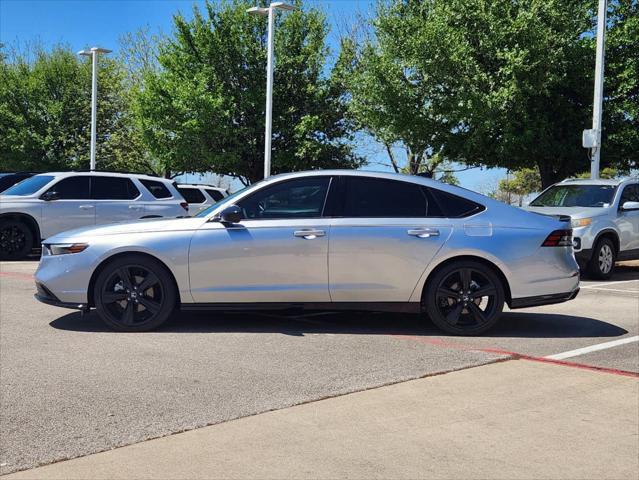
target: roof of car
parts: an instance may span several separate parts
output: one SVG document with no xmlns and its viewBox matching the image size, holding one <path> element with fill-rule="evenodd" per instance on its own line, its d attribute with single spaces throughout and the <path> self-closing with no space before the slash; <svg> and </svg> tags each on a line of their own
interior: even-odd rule
<svg viewBox="0 0 639 480">
<path fill-rule="evenodd" d="M 63 177 L 74 176 L 79 174 L 95 176 L 123 177 L 126 178 L 134 177 L 148 180 L 159 181 L 172 182 L 171 180 L 160 177 L 155 176 L 136 173 L 110 172 L 108 171 L 67 171 L 63 172 L 45 172 L 37 174 L 39 175 L 52 175 L 58 177 Z"/>
<path fill-rule="evenodd" d="M 179 189 L 180 188 L 197 188 L 202 187 L 210 189 L 213 189 L 221 191 L 225 191 L 225 189 L 221 187 L 218 187 L 207 184 L 178 184 Z"/>
<path fill-rule="evenodd" d="M 619 185 L 627 181 L 637 180 L 637 178 L 629 177 L 614 179 L 580 179 L 572 178 L 563 180 L 560 184 L 572 184 L 595 185 L 610 185 L 614 186 Z"/>
</svg>

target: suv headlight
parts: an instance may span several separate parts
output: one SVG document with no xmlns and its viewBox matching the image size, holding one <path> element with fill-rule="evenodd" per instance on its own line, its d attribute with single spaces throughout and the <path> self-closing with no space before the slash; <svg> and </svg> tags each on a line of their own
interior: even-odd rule
<svg viewBox="0 0 639 480">
<path fill-rule="evenodd" d="M 68 254 L 79 253 L 85 250 L 89 245 L 82 243 L 74 243 L 72 244 L 45 244 L 43 245 L 46 249 L 50 255 L 57 255 Z"/>
<path fill-rule="evenodd" d="M 581 219 L 572 219 L 571 222 L 571 227 L 574 228 L 584 227 L 592 224 L 592 218 L 583 218 Z"/>
</svg>

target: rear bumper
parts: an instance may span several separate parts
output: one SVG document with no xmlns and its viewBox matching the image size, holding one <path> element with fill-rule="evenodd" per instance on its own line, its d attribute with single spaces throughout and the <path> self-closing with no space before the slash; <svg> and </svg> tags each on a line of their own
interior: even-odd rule
<svg viewBox="0 0 639 480">
<path fill-rule="evenodd" d="M 578 294 L 580 289 L 577 288 L 571 292 L 527 297 L 512 299 L 510 306 L 511 309 L 515 309 L 538 306 L 554 304 L 560 303 L 574 299 Z"/>
</svg>

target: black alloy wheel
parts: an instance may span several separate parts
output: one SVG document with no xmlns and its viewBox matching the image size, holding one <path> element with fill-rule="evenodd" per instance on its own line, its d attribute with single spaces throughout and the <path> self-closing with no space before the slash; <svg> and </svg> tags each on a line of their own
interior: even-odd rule
<svg viewBox="0 0 639 480">
<path fill-rule="evenodd" d="M 148 331 L 156 328 L 168 320 L 175 308 L 177 295 L 174 283 L 170 274 L 163 265 L 152 259 L 135 256 L 122 257 L 107 265 L 100 274 L 95 284 L 94 295 L 96 309 L 98 314 L 105 323 L 114 329 L 120 331 Z"/>
<path fill-rule="evenodd" d="M 25 258 L 32 250 L 34 242 L 33 234 L 26 224 L 17 220 L 0 220 L 0 260 L 17 260 Z"/>
<path fill-rule="evenodd" d="M 478 335 L 493 327 L 500 317 L 504 303 L 504 289 L 500 278 L 488 267 L 478 262 L 470 261 L 459 261 L 448 265 L 437 273 L 429 283 L 425 300 L 427 312 L 433 323 L 446 332 L 456 335 Z"/>
</svg>

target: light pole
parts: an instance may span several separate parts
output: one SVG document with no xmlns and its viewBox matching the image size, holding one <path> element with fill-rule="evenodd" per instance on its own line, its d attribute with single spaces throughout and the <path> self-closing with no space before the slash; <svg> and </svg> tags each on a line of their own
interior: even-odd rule
<svg viewBox="0 0 639 480">
<path fill-rule="evenodd" d="M 91 124 L 90 162 L 90 170 L 93 171 L 96 169 L 96 161 L 95 157 L 96 149 L 96 134 L 97 112 L 97 60 L 98 54 L 102 53 L 106 54 L 111 52 L 111 50 L 95 47 L 93 47 L 89 50 L 82 50 L 77 53 L 80 55 L 92 57 L 92 77 Z"/>
<path fill-rule="evenodd" d="M 295 7 L 282 2 L 273 2 L 267 7 L 253 7 L 246 10 L 250 14 L 256 14 L 264 16 L 268 16 L 267 56 L 267 77 L 266 100 L 266 114 L 264 164 L 264 178 L 270 177 L 271 167 L 271 152 L 272 130 L 272 103 L 273 81 L 273 67 L 274 25 L 274 20 L 275 10 L 295 10 Z"/>
<path fill-rule="evenodd" d="M 604 73 L 605 43 L 605 36 L 607 17 L 607 0 L 599 0 L 596 45 L 595 81 L 594 86 L 593 113 L 593 122 L 591 130 L 584 130 L 582 143 L 584 148 L 590 148 L 592 153 L 591 160 L 591 178 L 595 179 L 599 178 L 602 125 L 603 91 Z"/>
</svg>

